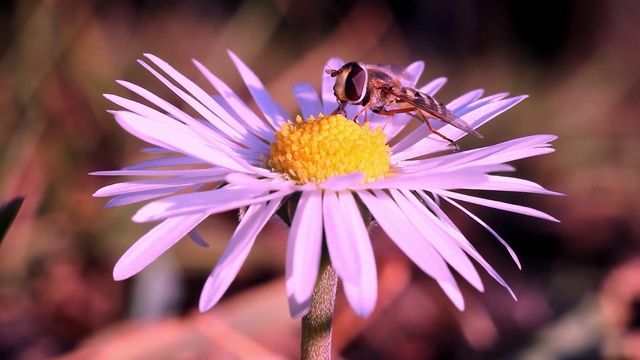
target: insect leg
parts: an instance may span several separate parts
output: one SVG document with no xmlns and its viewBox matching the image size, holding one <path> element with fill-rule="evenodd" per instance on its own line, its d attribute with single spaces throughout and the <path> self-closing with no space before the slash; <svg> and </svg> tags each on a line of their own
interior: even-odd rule
<svg viewBox="0 0 640 360">
<path fill-rule="evenodd" d="M 353 119 L 354 122 L 357 122 L 357 117 L 364 113 L 365 121 L 366 123 L 366 111 L 369 107 L 371 104 L 371 102 L 370 102 L 365 105 L 363 105 L 361 109 L 356 113 Z"/>
<path fill-rule="evenodd" d="M 414 112 L 417 114 L 411 114 L 415 117 L 417 117 L 424 122 L 427 126 L 430 132 L 434 134 L 447 141 L 454 146 L 454 152 L 459 150 L 458 146 L 455 142 L 439 132 L 432 127 L 429 122 L 427 117 L 419 109 L 412 107 L 407 107 L 405 108 L 390 109 L 388 110 L 383 108 L 377 111 L 378 114 L 385 115 L 389 115 L 393 116 L 394 114 L 403 113 Z"/>
<path fill-rule="evenodd" d="M 346 112 L 345 108 L 347 104 L 346 102 L 338 100 L 338 107 L 333 111 L 331 115 L 335 115 L 340 114 L 344 115 L 346 118 Z"/>
</svg>

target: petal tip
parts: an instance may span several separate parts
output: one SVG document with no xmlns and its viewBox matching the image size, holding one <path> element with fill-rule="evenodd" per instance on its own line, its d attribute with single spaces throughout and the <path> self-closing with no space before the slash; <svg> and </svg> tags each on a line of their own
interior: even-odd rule
<svg viewBox="0 0 640 360">
<path fill-rule="evenodd" d="M 118 265 L 120 264 L 116 264 L 113 270 L 113 277 L 115 281 L 120 281 L 125 280 L 129 278 L 134 275 L 122 268 L 123 267 Z"/>
</svg>

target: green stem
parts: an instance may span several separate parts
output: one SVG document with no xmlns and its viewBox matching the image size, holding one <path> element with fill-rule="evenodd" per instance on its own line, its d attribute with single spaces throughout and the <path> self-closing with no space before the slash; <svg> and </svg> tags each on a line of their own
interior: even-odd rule
<svg viewBox="0 0 640 360">
<path fill-rule="evenodd" d="M 313 292 L 311 307 L 309 313 L 302 318 L 301 359 L 306 360 L 327 359 L 331 359 L 331 346 L 332 324 L 336 293 L 338 278 L 336 273 L 330 261 L 327 249 L 323 247 L 321 262 L 316 286 Z"/>
</svg>

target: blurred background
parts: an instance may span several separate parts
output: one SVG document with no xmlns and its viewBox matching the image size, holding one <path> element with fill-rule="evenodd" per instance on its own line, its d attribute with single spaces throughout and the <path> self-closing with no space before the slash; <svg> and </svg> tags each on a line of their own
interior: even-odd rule
<svg viewBox="0 0 640 360">
<path fill-rule="evenodd" d="M 128 281 L 113 282 L 112 267 L 128 247 L 153 226 L 129 221 L 138 206 L 104 209 L 105 199 L 92 198 L 93 191 L 121 179 L 89 176 L 92 171 L 118 169 L 146 158 L 139 150 L 146 145 L 121 129 L 106 111 L 115 107 L 101 96 L 105 93 L 132 96 L 114 81 L 121 78 L 142 86 L 182 106 L 156 79 L 135 62 L 145 51 L 159 56 L 212 92 L 190 60 L 199 59 L 248 102 L 248 93 L 225 51 L 230 48 L 259 75 L 274 97 L 292 117 L 298 112 L 290 89 L 293 84 L 306 81 L 318 88 L 326 60 L 333 56 L 366 62 L 406 64 L 423 59 L 427 66 L 419 85 L 442 75 L 450 79 L 437 98 L 444 102 L 478 87 L 492 93 L 530 94 L 530 98 L 481 128 L 485 139 L 461 143 L 463 149 L 532 134 L 556 134 L 555 153 L 517 162 L 517 175 L 568 195 L 564 198 L 517 194 L 489 194 L 493 198 L 539 208 L 562 221 L 553 223 L 478 207 L 469 207 L 509 242 L 521 259 L 521 272 L 498 241 L 455 209 L 447 209 L 477 248 L 508 282 L 519 299 L 516 303 L 502 287 L 485 275 L 486 292 L 479 293 L 460 280 L 468 307 L 463 313 L 456 310 L 431 278 L 422 273 L 379 232 L 372 235 L 379 268 L 380 293 L 376 312 L 365 320 L 353 315 L 339 290 L 333 338 L 336 359 L 559 359 L 640 358 L 640 223 L 638 219 L 640 193 L 640 2 L 632 0 L 539 1 L 346 1 L 342 2 L 154 0 L 8 0 L 0 3 L 0 204 L 24 195 L 23 205 L 0 246 L 0 359 L 36 359 L 56 357 L 67 359 L 189 359 L 298 358 L 300 322 L 289 318 L 283 278 L 286 227 L 276 221 L 263 231 L 238 277 L 219 305 L 205 315 L 197 312 L 199 291 L 238 222 L 235 211 L 210 218 L 198 228 L 211 247 L 203 248 L 184 240 L 144 271 Z"/>
</svg>

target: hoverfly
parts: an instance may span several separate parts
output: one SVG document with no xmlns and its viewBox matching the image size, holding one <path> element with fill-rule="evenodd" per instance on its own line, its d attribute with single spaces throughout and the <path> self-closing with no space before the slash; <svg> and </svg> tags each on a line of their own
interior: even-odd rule
<svg viewBox="0 0 640 360">
<path fill-rule="evenodd" d="M 458 150 L 457 144 L 433 128 L 428 121 L 430 117 L 450 124 L 478 138 L 484 137 L 464 121 L 452 113 L 446 106 L 429 95 L 416 90 L 403 68 L 393 65 L 373 65 L 356 62 L 348 62 L 339 69 L 328 69 L 324 72 L 337 79 L 333 88 L 339 106 L 332 114 L 346 114 L 345 108 L 347 104 L 362 105 L 361 109 L 356 113 L 354 120 L 368 109 L 377 114 L 394 116 L 394 114 L 411 112 L 426 124 L 431 132 L 452 144 Z"/>
</svg>

